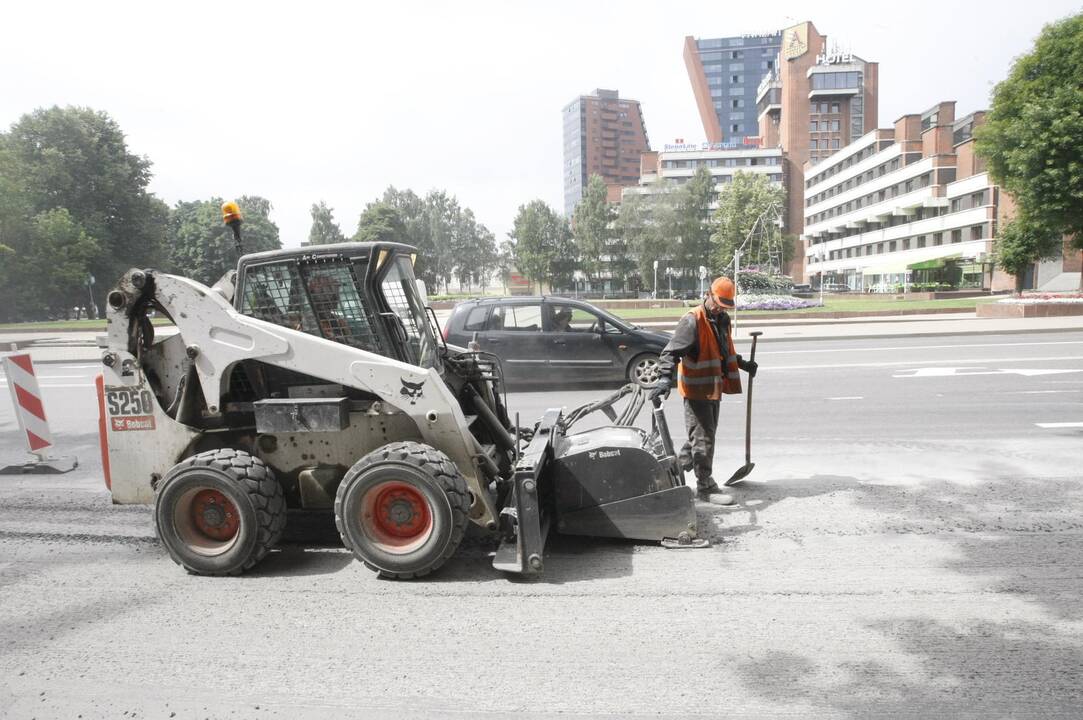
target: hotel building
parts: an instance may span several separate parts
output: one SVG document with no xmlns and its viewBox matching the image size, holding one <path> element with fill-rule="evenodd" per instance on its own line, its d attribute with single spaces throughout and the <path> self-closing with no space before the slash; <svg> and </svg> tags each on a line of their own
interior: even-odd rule
<svg viewBox="0 0 1083 720">
<path fill-rule="evenodd" d="M 955 119 L 955 102 L 942 102 L 923 113 L 902 116 L 892 128 L 873 130 L 820 163 L 805 166 L 804 197 L 804 232 L 806 277 L 828 283 L 842 283 L 854 290 L 894 291 L 940 283 L 962 288 L 1005 289 L 1012 287 L 1012 277 L 993 272 L 991 253 L 997 227 L 1012 212 L 1012 203 L 989 178 L 983 163 L 974 153 L 973 129 L 985 119 L 983 111 Z"/>
</svg>

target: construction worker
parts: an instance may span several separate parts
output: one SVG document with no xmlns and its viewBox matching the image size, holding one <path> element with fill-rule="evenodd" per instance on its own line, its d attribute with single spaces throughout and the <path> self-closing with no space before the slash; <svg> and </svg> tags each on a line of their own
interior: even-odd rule
<svg viewBox="0 0 1083 720">
<path fill-rule="evenodd" d="M 650 393 L 651 400 L 668 398 L 675 374 L 680 394 L 684 401 L 684 413 L 688 439 L 679 453 L 679 461 L 685 471 L 694 470 L 699 494 L 717 505 L 733 505 L 733 497 L 722 493 L 711 473 L 720 402 L 722 394 L 738 394 L 742 392 L 739 369 L 755 377 L 758 363 L 744 360 L 734 349 L 731 318 L 724 310 L 734 307 L 735 287 L 733 281 L 725 276 L 713 281 L 703 303 L 686 314 L 679 322 L 672 337 L 660 354 L 659 365 L 660 378 Z"/>
</svg>

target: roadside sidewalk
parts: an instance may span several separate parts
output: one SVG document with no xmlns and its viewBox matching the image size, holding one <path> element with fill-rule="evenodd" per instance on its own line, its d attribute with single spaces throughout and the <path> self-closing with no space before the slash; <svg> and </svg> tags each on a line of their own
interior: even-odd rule
<svg viewBox="0 0 1083 720">
<path fill-rule="evenodd" d="M 750 319 L 739 314 L 736 320 L 736 338 L 741 341 L 750 331 L 758 330 L 763 332 L 760 342 L 782 341 L 944 336 L 1083 331 L 1083 316 L 1028 318 L 978 318 L 972 313 L 833 319 Z M 95 344 L 99 332 L 71 332 L 55 333 L 43 332 L 39 334 L 23 333 L 0 333 L 0 350 L 9 352 L 12 343 L 16 343 L 20 351 L 29 351 L 35 363 L 98 363 L 102 354 Z M 643 328 L 662 331 L 672 329 L 674 322 L 638 323 Z"/>
</svg>

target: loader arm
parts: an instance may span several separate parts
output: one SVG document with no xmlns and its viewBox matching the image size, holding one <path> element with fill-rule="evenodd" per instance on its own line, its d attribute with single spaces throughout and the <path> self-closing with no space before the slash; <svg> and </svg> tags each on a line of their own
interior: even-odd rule
<svg viewBox="0 0 1083 720">
<path fill-rule="evenodd" d="M 220 403 L 234 365 L 243 360 L 253 360 L 370 393 L 411 417 L 424 441 L 448 455 L 465 477 L 473 497 L 469 515 L 476 524 L 495 529 L 497 514 L 479 466 L 479 451 L 459 404 L 435 368 L 427 369 L 241 314 L 221 294 L 200 283 L 184 277 L 148 271 L 129 270 L 110 296 L 108 316 L 108 347 L 103 363 L 106 385 L 134 385 L 137 381 L 138 360 L 132 352 L 129 330 L 135 306 L 152 301 L 174 320 L 196 373 L 211 416 L 221 413 Z"/>
</svg>

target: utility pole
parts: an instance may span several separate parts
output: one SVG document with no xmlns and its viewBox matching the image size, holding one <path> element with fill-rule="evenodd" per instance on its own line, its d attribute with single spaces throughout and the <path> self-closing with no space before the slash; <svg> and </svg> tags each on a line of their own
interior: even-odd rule
<svg viewBox="0 0 1083 720">
<path fill-rule="evenodd" d="M 659 261 L 657 259 L 653 261 L 654 281 L 654 290 L 652 296 L 653 299 L 657 299 L 657 277 L 659 265 Z"/>
</svg>

